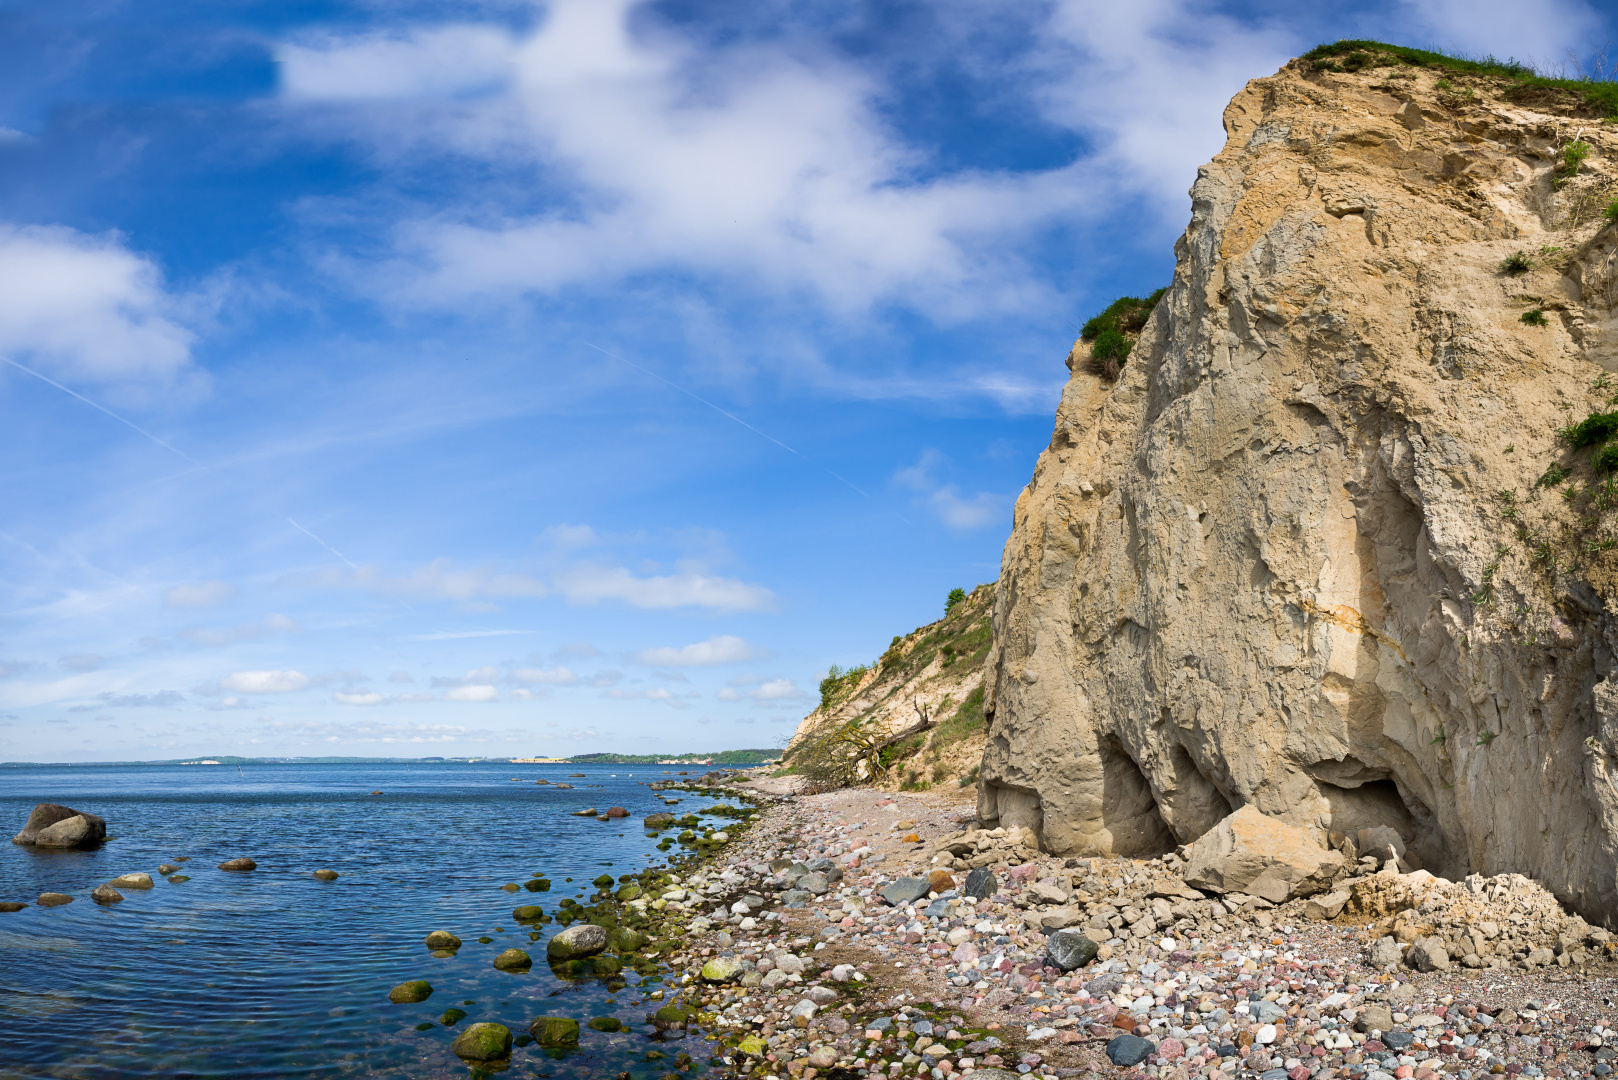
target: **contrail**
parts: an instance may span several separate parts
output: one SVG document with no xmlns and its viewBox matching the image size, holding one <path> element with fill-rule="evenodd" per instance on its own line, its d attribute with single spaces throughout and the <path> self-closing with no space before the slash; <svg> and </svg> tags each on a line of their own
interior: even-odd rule
<svg viewBox="0 0 1618 1080">
<path fill-rule="evenodd" d="M 288 522 L 294 527 L 308 536 L 327 551 L 358 572 L 360 568 L 340 552 L 333 548 L 323 540 L 294 520 L 289 517 Z"/>
<path fill-rule="evenodd" d="M 7 357 L 0 357 L 5 362 L 117 420 L 162 447 L 170 451 L 195 466 L 200 467 L 200 464 L 178 449 L 130 421 L 67 387 Z"/>
<path fill-rule="evenodd" d="M 701 403 L 810 464 L 824 471 L 869 500 L 871 496 L 850 481 L 828 468 L 704 398 L 662 376 L 623 357 L 588 342 L 583 343 L 658 380 Z"/>
</svg>

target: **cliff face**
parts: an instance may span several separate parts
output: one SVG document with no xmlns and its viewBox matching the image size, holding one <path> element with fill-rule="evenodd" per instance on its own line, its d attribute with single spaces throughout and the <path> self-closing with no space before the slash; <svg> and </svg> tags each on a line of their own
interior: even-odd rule
<svg viewBox="0 0 1618 1080">
<path fill-rule="evenodd" d="M 1172 282 L 1115 384 L 1088 373 L 1076 345 L 1052 440 L 1019 500 L 998 586 L 985 684 L 990 723 L 978 801 L 983 822 L 1032 827 L 1052 853 L 1154 853 L 1191 840 L 1243 804 L 1330 836 L 1389 824 L 1435 874 L 1528 872 L 1590 919 L 1611 923 L 1618 910 L 1618 683 L 1611 680 L 1618 629 L 1608 612 L 1618 590 L 1618 490 L 1558 429 L 1613 408 L 1618 366 L 1618 232 L 1600 214 L 1617 195 L 1618 138 L 1575 97 L 1545 92 L 1527 103 L 1508 81 L 1392 66 L 1343 75 L 1295 60 L 1273 77 L 1252 81 L 1225 111 L 1226 147 L 1198 176 Z M 1553 464 L 1572 471 L 1565 482 L 1536 484 Z"/>
<path fill-rule="evenodd" d="M 885 756 L 890 766 L 874 780 L 887 787 L 933 785 L 954 782 L 966 787 L 982 755 L 985 729 L 982 716 L 984 661 L 990 647 L 994 587 L 980 584 L 940 620 L 895 638 L 882 657 L 868 668 L 857 668 L 822 684 L 823 703 L 801 721 L 782 759 L 788 767 L 806 740 L 840 729 L 854 729 L 880 740 L 907 730 L 919 720 L 918 705 L 938 722 L 933 727 L 892 747 Z"/>
</svg>

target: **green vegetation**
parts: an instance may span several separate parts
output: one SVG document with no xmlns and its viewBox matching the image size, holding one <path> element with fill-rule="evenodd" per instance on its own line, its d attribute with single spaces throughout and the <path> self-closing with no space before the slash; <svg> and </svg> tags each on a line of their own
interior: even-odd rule
<svg viewBox="0 0 1618 1080">
<path fill-rule="evenodd" d="M 954 607 L 965 600 L 967 595 L 964 589 L 958 587 L 950 590 L 946 597 L 945 613 L 946 617 Z"/>
<path fill-rule="evenodd" d="M 821 698 L 821 708 L 829 709 L 849 697 L 870 668 L 865 665 L 858 665 L 845 671 L 835 664 L 830 667 L 826 677 L 821 680 L 819 687 Z"/>
<path fill-rule="evenodd" d="M 1520 250 L 1508 256 L 1499 266 L 1499 271 L 1510 276 L 1518 276 L 1531 270 L 1534 266 L 1530 257 L 1526 252 Z"/>
<path fill-rule="evenodd" d="M 1614 200 L 1605 207 L 1602 215 L 1604 220 L 1609 223 L 1618 222 L 1618 200 Z"/>
<path fill-rule="evenodd" d="M 1520 317 L 1521 322 L 1530 326 L 1541 327 L 1548 325 L 1548 322 L 1542 309 L 1534 309 L 1523 313 Z"/>
<path fill-rule="evenodd" d="M 1542 76 L 1513 58 L 1503 62 L 1491 56 L 1475 59 L 1361 39 L 1351 39 L 1318 46 L 1304 56 L 1319 71 L 1352 72 L 1373 68 L 1406 66 L 1441 71 L 1446 79 L 1459 75 L 1491 78 L 1502 81 L 1505 96 L 1515 99 L 1565 93 L 1605 118 L 1618 119 L 1618 82 L 1588 78 L 1559 78 Z"/>
<path fill-rule="evenodd" d="M 1090 359 L 1087 368 L 1093 373 L 1112 381 L 1117 379 L 1137 337 L 1157 304 L 1167 290 L 1157 290 L 1145 298 L 1122 296 L 1084 324 L 1081 331 L 1081 340 L 1091 342 Z"/>
<path fill-rule="evenodd" d="M 1607 442 L 1618 430 L 1618 412 L 1593 413 L 1580 423 L 1564 427 L 1558 434 L 1575 449 Z"/>
<path fill-rule="evenodd" d="M 1590 144 L 1582 140 L 1575 140 L 1564 147 L 1561 156 L 1562 160 L 1557 175 L 1558 180 L 1564 182 L 1575 176 L 1578 172 L 1585 158 L 1589 155 L 1593 148 Z"/>
</svg>

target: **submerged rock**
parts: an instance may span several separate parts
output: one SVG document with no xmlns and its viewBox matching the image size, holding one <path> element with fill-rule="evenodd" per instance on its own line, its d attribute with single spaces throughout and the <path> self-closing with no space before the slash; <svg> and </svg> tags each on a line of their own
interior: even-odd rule
<svg viewBox="0 0 1618 1080">
<path fill-rule="evenodd" d="M 168 877 L 167 879 L 170 884 L 180 884 L 192 880 L 189 876 L 181 874 L 176 874 Z"/>
<path fill-rule="evenodd" d="M 623 1030 L 625 1026 L 621 1021 L 614 1017 L 597 1017 L 590 1020 L 587 1026 L 593 1030 L 610 1033 Z"/>
<path fill-rule="evenodd" d="M 510 1030 L 499 1023 L 481 1022 L 472 1025 L 460 1033 L 450 1048 L 456 1055 L 467 1061 L 496 1061 L 510 1056 L 513 1040 Z"/>
<path fill-rule="evenodd" d="M 493 965 L 496 969 L 505 971 L 526 970 L 532 966 L 531 957 L 525 951 L 515 948 L 510 948 L 500 953 L 493 961 Z"/>
<path fill-rule="evenodd" d="M 246 872 L 255 870 L 258 864 L 250 857 L 239 857 L 227 860 L 218 865 L 219 870 L 231 872 Z"/>
<path fill-rule="evenodd" d="M 563 1017 L 548 1016 L 536 1018 L 531 1024 L 529 1031 L 537 1045 L 547 1048 L 574 1046 L 579 1042 L 580 1025 L 577 1019 Z"/>
<path fill-rule="evenodd" d="M 160 875 L 167 876 L 176 872 L 181 868 L 178 864 L 170 863 L 164 863 L 159 866 L 158 871 Z"/>
<path fill-rule="evenodd" d="M 427 1000 L 433 992 L 433 988 L 427 980 L 413 980 L 398 985 L 391 989 L 388 995 L 389 1001 L 393 1003 L 406 1004 L 418 1003 Z"/>
<path fill-rule="evenodd" d="M 58 804 L 40 803 L 35 806 L 23 828 L 12 840 L 13 844 L 63 848 L 91 846 L 105 840 L 106 824 L 103 818 Z"/>
<path fill-rule="evenodd" d="M 22 910 L 28 906 L 27 903 L 11 901 L 0 901 L 0 912 L 13 912 Z"/>
<path fill-rule="evenodd" d="M 547 944 L 547 957 L 553 961 L 564 961 L 587 958 L 603 952 L 609 943 L 605 928 L 591 924 L 580 924 L 566 929 L 552 937 Z"/>
</svg>

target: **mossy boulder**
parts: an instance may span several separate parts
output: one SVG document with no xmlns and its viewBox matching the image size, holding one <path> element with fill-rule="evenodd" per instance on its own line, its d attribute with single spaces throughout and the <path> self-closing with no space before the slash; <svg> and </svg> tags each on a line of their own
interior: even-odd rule
<svg viewBox="0 0 1618 1080">
<path fill-rule="evenodd" d="M 621 1021 L 614 1017 L 598 1017 L 590 1020 L 587 1026 L 592 1030 L 611 1033 L 623 1030 L 625 1026 Z"/>
<path fill-rule="evenodd" d="M 608 946 L 608 935 L 604 928 L 591 924 L 582 924 L 570 927 L 553 936 L 547 944 L 547 957 L 554 962 L 582 959 L 603 952 Z"/>
<path fill-rule="evenodd" d="M 339 876 L 338 872 L 328 869 L 321 869 L 313 872 L 313 877 L 319 880 L 326 881 L 330 881 L 337 880 Z"/>
<path fill-rule="evenodd" d="M 726 957 L 720 956 L 708 961 L 701 970 L 700 976 L 704 981 L 712 983 L 725 983 L 737 979 L 745 969 L 743 962 L 735 957 Z"/>
<path fill-rule="evenodd" d="M 514 919 L 520 922 L 538 920 L 543 914 L 543 909 L 537 905 L 523 905 L 514 909 L 512 913 Z"/>
<path fill-rule="evenodd" d="M 390 1002 L 400 1004 L 410 1004 L 417 1003 L 427 1000 L 433 992 L 433 988 L 427 980 L 413 980 L 398 985 L 391 989 L 388 996 Z"/>
<path fill-rule="evenodd" d="M 676 820 L 674 814 L 663 812 L 658 812 L 647 816 L 643 823 L 647 829 L 658 830 L 672 826 Z"/>
<path fill-rule="evenodd" d="M 638 885 L 628 884 L 620 887 L 615 894 L 616 898 L 621 902 L 627 902 L 640 898 L 643 894 L 643 890 Z"/>
<path fill-rule="evenodd" d="M 429 949 L 458 949 L 463 942 L 456 935 L 442 930 L 435 930 L 427 935 L 424 942 Z"/>
<path fill-rule="evenodd" d="M 672 1004 L 660 1007 L 653 1015 L 653 1022 L 659 1026 L 675 1025 L 688 1023 L 695 1014 L 678 1005 Z"/>
<path fill-rule="evenodd" d="M 513 1040 L 512 1034 L 508 1028 L 498 1023 L 479 1022 L 464 1030 L 455 1040 L 451 1048 L 456 1055 L 467 1061 L 497 1061 L 510 1056 Z"/>
<path fill-rule="evenodd" d="M 579 1040 L 580 1025 L 577 1019 L 562 1017 L 549 1016 L 536 1018 L 531 1024 L 529 1031 L 536 1044 L 548 1048 L 576 1046 Z"/>
<path fill-rule="evenodd" d="M 619 958 L 609 955 L 598 955 L 587 960 L 591 967 L 591 973 L 598 976 L 611 976 L 620 974 L 623 968 L 623 963 Z"/>
<path fill-rule="evenodd" d="M 469 1015 L 465 1010 L 459 1007 L 449 1007 L 441 1017 L 441 1023 L 446 1026 L 452 1026 L 464 1019 Z"/>
<path fill-rule="evenodd" d="M 739 1041 L 736 1048 L 739 1053 L 751 1057 L 762 1057 L 767 1049 L 767 1044 L 763 1038 L 755 1034 L 746 1036 Z"/>
<path fill-rule="evenodd" d="M 609 935 L 610 946 L 613 951 L 620 953 L 634 953 L 644 949 L 650 940 L 647 934 L 631 929 L 619 928 L 612 931 Z"/>
<path fill-rule="evenodd" d="M 510 948 L 500 953 L 493 961 L 493 965 L 496 969 L 504 971 L 517 971 L 530 969 L 532 962 L 531 957 L 525 951 L 515 948 Z"/>
<path fill-rule="evenodd" d="M 592 885 L 599 889 L 605 889 L 610 887 L 615 884 L 615 880 L 610 874 L 602 874 L 592 881 Z"/>
<path fill-rule="evenodd" d="M 539 892 L 549 891 L 551 886 L 551 882 L 548 878 L 538 877 L 526 883 L 525 887 L 530 891 Z"/>
</svg>

